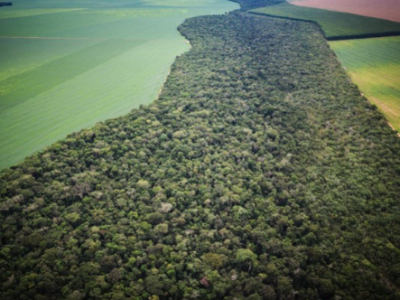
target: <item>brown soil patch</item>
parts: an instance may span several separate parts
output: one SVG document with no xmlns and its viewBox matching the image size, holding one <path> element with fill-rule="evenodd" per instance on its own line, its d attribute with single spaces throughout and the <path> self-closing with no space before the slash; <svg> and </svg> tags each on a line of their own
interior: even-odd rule
<svg viewBox="0 0 400 300">
<path fill-rule="evenodd" d="M 290 3 L 292 4 L 307 7 L 317 8 L 350 13 L 372 17 L 384 19 L 393 21 L 400 22 L 400 0 L 299 0 Z"/>
</svg>

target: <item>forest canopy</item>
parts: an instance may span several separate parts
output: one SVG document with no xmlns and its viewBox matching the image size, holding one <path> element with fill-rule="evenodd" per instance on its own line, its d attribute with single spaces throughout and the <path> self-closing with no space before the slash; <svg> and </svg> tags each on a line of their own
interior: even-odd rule
<svg viewBox="0 0 400 300">
<path fill-rule="evenodd" d="M 160 96 L 154 103 L 134 110 L 126 116 L 99 123 L 95 127 L 75 133 L 1 174 L 0 181 L 0 291 L 2 299 L 245 299 L 249 300 L 302 299 L 399 299 L 400 277 L 400 141 L 377 109 L 366 100 L 347 76 L 316 26 L 308 23 L 251 15 L 244 11 L 223 15 L 188 19 L 178 30 L 193 44 L 191 51 L 177 58 Z"/>
</svg>

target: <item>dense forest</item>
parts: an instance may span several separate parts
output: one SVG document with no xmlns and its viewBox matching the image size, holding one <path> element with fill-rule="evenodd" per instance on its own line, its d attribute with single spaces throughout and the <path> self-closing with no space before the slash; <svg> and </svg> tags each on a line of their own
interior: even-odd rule
<svg viewBox="0 0 400 300">
<path fill-rule="evenodd" d="M 191 51 L 177 58 L 160 96 L 153 104 L 136 109 L 126 116 L 101 123 L 92 128 L 73 134 L 0 175 L 0 299 L 136 299 L 224 299 L 228 300 L 341 299 L 400 299 L 400 141 L 375 106 L 369 104 L 346 74 L 316 26 L 308 23 L 258 16 L 238 11 L 221 16 L 200 17 L 187 20 L 178 30 L 193 44 Z"/>
</svg>

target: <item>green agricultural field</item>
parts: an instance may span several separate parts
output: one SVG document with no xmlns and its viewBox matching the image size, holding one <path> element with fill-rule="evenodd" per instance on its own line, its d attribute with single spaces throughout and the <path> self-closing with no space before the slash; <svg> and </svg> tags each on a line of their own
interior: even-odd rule
<svg viewBox="0 0 400 300">
<path fill-rule="evenodd" d="M 97 122 L 122 115 L 142 104 L 148 104 L 156 97 L 176 56 L 188 50 L 190 46 L 176 29 L 186 18 L 199 15 L 218 14 L 237 8 L 236 4 L 223 0 L 182 0 L 160 1 L 154 0 L 132 1 L 55 1 L 49 2 L 37 0 L 29 1 L 23 0 L 14 3 L 12 7 L 1 8 L 0 16 L 0 169 L 14 164 L 33 153 L 64 137 L 69 133 L 93 125 Z"/>
<path fill-rule="evenodd" d="M 277 17 L 316 22 L 320 25 L 327 39 L 332 40 L 353 38 L 379 36 L 400 35 L 400 23 L 379 19 L 367 17 L 346 13 L 297 6 L 286 3 L 257 9 L 250 11 L 253 13 Z"/>
<path fill-rule="evenodd" d="M 19 18 L 31 16 L 49 14 L 53 14 L 59 12 L 66 12 L 70 11 L 79 10 L 79 8 L 77 9 L 70 9 L 66 8 L 56 9 L 37 9 L 39 8 L 33 9 L 18 9 L 16 10 L 9 7 L 2 8 L 0 12 L 0 19 Z"/>
<path fill-rule="evenodd" d="M 369 100 L 377 105 L 379 109 L 383 112 L 393 127 L 400 132 L 400 57 L 400 37 L 388 37 L 386 38 L 379 38 L 360 40 L 330 42 L 330 45 L 337 55 L 341 63 L 343 64 L 353 80 Z"/>
</svg>

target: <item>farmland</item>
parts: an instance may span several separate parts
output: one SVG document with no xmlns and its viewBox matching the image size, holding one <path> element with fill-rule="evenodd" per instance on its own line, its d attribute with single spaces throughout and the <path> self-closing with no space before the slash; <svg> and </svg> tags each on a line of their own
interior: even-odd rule
<svg viewBox="0 0 400 300">
<path fill-rule="evenodd" d="M 65 1 L 20 1 L 11 7 L 3 8 L 0 13 L 0 115 L 1 142 L 0 147 L 0 169 L 14 164 L 33 153 L 64 137 L 69 133 L 93 125 L 97 122 L 122 115 L 141 104 L 147 104 L 155 98 L 167 75 L 169 69 L 176 56 L 188 50 L 190 46 L 175 28 L 187 18 L 198 15 L 217 14 L 236 8 L 236 4 L 223 0 L 209 0 L 193 1 L 181 0 L 162 2 L 148 1 L 119 1 L 110 3 L 109 1 Z"/>
<path fill-rule="evenodd" d="M 393 22 L 385 20 L 367 17 L 351 14 L 298 6 L 293 5 L 286 3 L 282 3 L 282 4 L 270 6 L 253 10 L 251 12 L 253 13 L 285 18 L 315 22 L 320 25 L 327 39 L 330 40 L 377 36 L 400 35 L 400 23 Z"/>
<path fill-rule="evenodd" d="M 329 0 L 300 0 L 295 1 L 291 1 L 290 3 L 296 5 L 307 7 L 317 8 L 338 11 L 383 19 L 400 22 L 400 2 L 396 0 Z"/>
<path fill-rule="evenodd" d="M 377 38 L 358 40 L 347 40 L 353 38 L 379 36 L 384 36 L 399 33 L 400 23 L 345 13 L 314 8 L 310 8 L 313 4 L 318 3 L 317 7 L 328 8 L 340 7 L 344 10 L 349 7 L 351 12 L 355 12 L 356 6 L 339 6 L 347 0 L 341 2 L 325 1 L 300 1 L 295 3 L 302 6 L 296 6 L 286 3 L 253 10 L 254 13 L 315 22 L 319 24 L 328 40 L 343 40 L 329 43 L 355 83 L 370 101 L 377 105 L 387 118 L 390 123 L 396 130 L 400 131 L 400 90 L 399 86 L 400 76 L 400 37 L 393 37 Z M 374 4 L 379 6 L 388 4 L 383 3 L 377 4 L 373 1 L 367 1 L 367 8 Z M 382 14 L 385 10 L 374 9 Z M 359 8 L 366 8 L 359 4 Z M 323 4 L 331 3 L 331 6 Z"/>
<path fill-rule="evenodd" d="M 400 88 L 399 84 L 400 80 L 400 37 L 389 37 L 385 38 L 379 38 L 362 40 L 340 41 L 330 42 L 330 45 L 336 53 L 340 61 L 345 67 L 352 79 L 359 87 L 370 101 L 377 105 L 380 110 L 384 113 L 388 120 L 397 131 L 400 131 Z"/>
<path fill-rule="evenodd" d="M 193 49 L 176 59 L 158 100 L 124 115 L 73 134 L 0 174 L 0 292 L 2 300 L 28 299 L 177 300 L 185 299 L 302 300 L 364 299 L 400 300 L 399 262 L 400 258 L 400 141 L 376 108 L 360 95 L 315 25 L 237 12 L 231 14 L 187 19 L 180 27 L 180 32 L 190 41 Z"/>
</svg>

